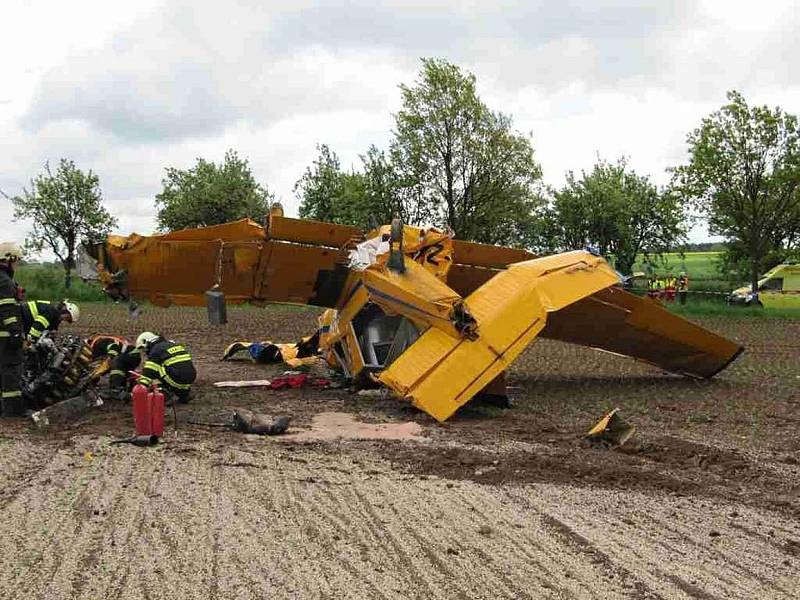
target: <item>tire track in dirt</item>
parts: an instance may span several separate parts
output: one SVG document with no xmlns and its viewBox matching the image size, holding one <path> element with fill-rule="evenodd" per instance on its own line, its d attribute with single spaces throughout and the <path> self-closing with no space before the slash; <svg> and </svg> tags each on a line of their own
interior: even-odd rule
<svg viewBox="0 0 800 600">
<path fill-rule="evenodd" d="M 796 557 L 800 555 L 800 541 L 788 536 L 782 543 L 775 540 L 774 538 L 757 531 L 740 523 L 732 522 L 730 525 L 731 528 L 741 531 L 747 535 L 756 538 L 774 548 L 785 555 L 792 557 Z"/>
<path fill-rule="evenodd" d="M 216 533 L 218 572 L 225 573 L 217 592 L 223 597 L 229 596 L 258 598 L 273 595 L 278 590 L 286 589 L 287 579 L 281 574 L 296 568 L 298 560 L 294 564 L 286 560 L 285 552 L 280 552 L 280 545 L 286 541 L 285 533 L 295 529 L 282 522 L 294 517 L 282 512 L 270 497 L 274 492 L 275 481 L 270 472 L 274 466 L 274 458 L 266 465 L 263 457 L 248 454 L 253 460 L 247 461 L 239 458 L 242 449 L 236 449 L 237 456 L 230 462 L 214 467 L 214 471 L 219 473 L 218 479 L 222 484 L 218 496 L 219 500 L 215 512 L 219 518 L 215 525 Z M 266 518 L 248 522 L 253 503 L 261 504 L 261 498 L 268 498 L 263 513 Z M 225 471 L 236 472 L 235 476 L 224 476 Z M 247 467 L 230 467 L 247 462 Z M 305 592 L 319 591 L 313 586 Z"/>
<path fill-rule="evenodd" d="M 14 499 L 5 506 L 4 513 L 13 527 L 13 535 L 19 535 L 14 544 L 19 547 L 25 546 L 35 559 L 26 561 L 25 568 L 17 571 L 18 576 L 11 581 L 5 580 L 25 595 L 50 598 L 59 591 L 52 586 L 53 580 L 64 564 L 58 560 L 71 550 L 72 543 L 81 532 L 82 522 L 73 515 L 75 499 L 80 496 L 78 490 L 86 481 L 87 472 L 84 464 L 77 462 L 76 453 L 70 452 L 71 444 L 59 444 L 57 448 L 42 465 L 40 470 L 32 473 L 26 479 L 29 486 L 17 489 Z M 42 578 L 38 574 L 49 571 L 51 576 Z M 37 577 L 30 577 L 29 573 L 36 573 Z"/>
<path fill-rule="evenodd" d="M 547 552 L 544 546 L 534 540 L 514 532 L 524 527 L 524 526 L 518 523 L 513 523 L 511 528 L 508 529 L 505 537 L 507 542 L 511 542 L 513 548 L 518 552 L 524 555 L 527 560 L 525 561 L 526 565 L 536 578 L 544 585 L 552 586 L 550 579 L 553 574 L 551 570 L 542 562 L 542 558 Z M 482 513 L 474 503 L 474 494 L 470 494 L 467 490 L 462 488 L 456 494 L 459 499 L 463 503 L 473 512 L 481 516 L 482 519 L 487 522 L 491 520 L 488 515 Z M 527 547 L 531 547 L 538 551 L 542 555 L 537 555 Z M 530 569 L 531 565 L 536 565 L 536 570 Z"/>
<path fill-rule="evenodd" d="M 474 512 L 474 507 L 464 503 L 460 497 L 460 502 L 450 501 L 445 508 L 440 503 L 438 495 L 431 490 L 426 490 L 425 513 L 402 515 L 398 514 L 398 518 L 402 518 L 406 525 L 413 521 L 415 527 L 409 531 L 419 545 L 424 548 L 426 555 L 446 576 L 454 581 L 462 581 L 458 571 L 450 569 L 436 553 L 437 548 L 426 541 L 422 534 L 416 531 L 417 528 L 425 532 L 430 529 L 429 525 L 440 523 L 444 530 L 463 530 L 459 525 L 472 521 L 471 517 Z M 486 555 L 480 548 L 479 543 L 471 543 L 465 550 L 469 554 L 474 553 L 481 559 L 483 568 L 490 567 L 483 572 L 482 589 L 491 589 L 497 596 L 529 598 L 528 594 L 520 589 L 520 582 L 513 581 L 500 570 L 500 566 Z M 460 597 L 468 598 L 475 593 L 474 589 L 460 587 Z M 462 545 L 451 539 L 448 546 L 457 548 Z M 476 523 L 470 523 L 472 530 L 477 533 L 480 528 Z M 396 487 L 393 491 L 394 496 L 402 495 L 402 490 Z M 423 484 L 420 480 L 416 485 L 421 487 Z M 435 539 L 431 532 L 427 537 Z M 426 479 L 425 488 L 429 485 Z"/>
<path fill-rule="evenodd" d="M 566 487 L 560 487 L 552 490 L 564 500 L 545 507 L 547 513 L 568 525 L 609 557 L 613 562 L 624 564 L 628 570 L 637 573 L 650 589 L 668 598 L 691 587 L 697 595 L 697 589 L 715 598 L 748 598 L 757 596 L 768 590 L 772 598 L 795 598 L 800 591 L 797 567 L 790 562 L 780 565 L 780 557 L 767 545 L 725 535 L 728 515 L 735 506 L 742 513 L 739 518 L 757 521 L 777 516 L 736 505 L 692 504 L 682 499 L 665 496 L 658 501 L 647 496 L 624 495 Z M 677 575 L 688 585 L 679 588 L 672 575 Z M 659 545 L 659 537 L 671 543 Z M 715 540 L 725 540 L 724 546 L 718 546 Z M 670 552 L 673 545 L 682 551 Z M 648 510 L 637 510 L 637 506 L 646 506 Z M 584 500 L 593 497 L 591 503 Z"/>
<path fill-rule="evenodd" d="M 704 552 L 713 557 L 717 558 L 719 563 L 723 564 L 737 575 L 752 579 L 769 588 L 773 588 L 786 594 L 790 597 L 793 593 L 774 581 L 760 574 L 744 562 L 760 566 L 764 569 L 768 569 L 772 566 L 763 560 L 760 553 L 750 552 L 750 545 L 746 544 L 743 547 L 744 552 L 741 560 L 737 560 L 728 552 L 723 552 L 712 546 L 714 537 L 709 539 L 707 531 L 705 533 L 706 539 L 699 539 L 697 528 L 686 526 L 681 528 L 664 522 L 645 514 L 643 518 L 662 531 L 673 534 L 678 539 L 698 547 L 703 547 Z M 730 586 L 726 593 L 736 592 L 746 595 L 750 590 L 739 581 L 734 580 L 718 572 L 715 577 Z M 713 530 L 720 535 L 719 531 Z"/>
<path fill-rule="evenodd" d="M 0 463 L 0 511 L 2 511 L 22 493 L 30 487 L 33 481 L 56 457 L 59 451 L 68 445 L 67 441 L 34 445 L 14 441 L 10 443 L 2 454 L 4 459 Z"/>
<path fill-rule="evenodd" d="M 628 569 L 612 560 L 607 554 L 599 549 L 586 538 L 575 531 L 568 525 L 550 514 L 541 511 L 541 518 L 545 526 L 551 530 L 553 534 L 560 538 L 569 546 L 578 552 L 585 555 L 592 561 L 600 564 L 617 578 L 621 580 L 626 587 L 632 588 L 637 598 L 660 600 L 666 600 L 666 598 L 653 590 L 644 582 Z"/>
<path fill-rule="evenodd" d="M 75 532 L 75 538 L 79 537 L 84 525 L 91 520 L 94 512 L 104 510 L 92 508 L 88 505 L 99 506 L 108 506 L 103 517 L 101 526 L 95 528 L 87 537 L 91 540 L 83 552 L 84 556 L 79 560 L 79 564 L 71 580 L 71 597 L 79 598 L 87 584 L 96 580 L 94 573 L 95 567 L 100 563 L 104 550 L 108 548 L 111 536 L 125 520 L 121 508 L 126 502 L 123 492 L 123 485 L 132 480 L 132 474 L 135 470 L 134 461 L 115 461 L 113 455 L 104 458 L 102 463 L 96 465 L 98 469 L 114 461 L 113 469 L 120 476 L 113 479 L 103 478 L 94 490 L 88 486 L 77 496 L 73 505 L 73 512 L 77 512 L 76 507 L 81 510 L 89 510 L 92 514 L 83 514 L 81 525 Z"/>
<path fill-rule="evenodd" d="M 305 484 L 292 481 L 286 481 L 286 488 L 289 496 L 292 500 L 292 506 L 301 518 L 296 527 L 308 536 L 308 528 L 313 527 L 315 531 L 321 531 L 329 528 L 337 532 L 333 538 L 337 540 L 347 539 L 348 533 L 352 540 L 355 528 L 345 520 L 340 514 L 336 513 L 339 519 L 347 524 L 338 524 L 332 519 L 326 519 L 326 511 L 316 510 L 324 505 L 324 493 L 327 488 L 324 484 Z M 334 550 L 335 559 L 339 566 L 347 575 L 347 579 L 339 584 L 354 594 L 359 588 L 366 587 L 373 596 L 380 598 L 385 598 L 383 594 L 373 583 L 368 573 L 363 572 L 355 562 L 346 556 L 347 552 L 338 552 Z M 302 578 L 294 577 L 307 585 L 317 583 L 320 591 L 324 586 L 326 594 L 335 595 L 335 591 L 322 583 L 330 576 L 328 570 L 322 570 L 313 581 L 307 582 Z M 325 549 L 315 540 L 313 544 L 317 556 L 325 558 Z M 363 563 L 368 546 L 363 544 L 358 544 Z M 315 488 L 313 491 L 308 489 L 309 486 Z"/>
<path fill-rule="evenodd" d="M 397 561 L 401 566 L 401 571 L 406 575 L 404 583 L 408 584 L 410 580 L 421 585 L 423 594 L 428 597 L 433 597 L 434 593 L 429 581 L 424 576 L 424 570 L 417 567 L 412 560 L 410 554 L 404 547 L 396 533 L 387 527 L 380 527 L 376 525 L 382 521 L 375 509 L 362 492 L 354 487 L 353 494 L 360 505 L 366 517 L 365 522 L 370 530 L 374 539 L 388 556 L 388 560 L 393 564 Z"/>
<path fill-rule="evenodd" d="M 364 561 L 363 557 L 368 556 L 374 549 L 369 540 L 369 533 L 362 528 L 354 517 L 350 516 L 351 508 L 347 493 L 333 494 L 324 486 L 320 491 L 320 499 L 325 503 L 333 518 L 329 521 L 335 526 L 341 539 L 353 539 L 357 545 Z M 341 555 L 336 558 L 352 579 L 351 585 L 358 585 L 354 582 L 361 581 L 369 589 L 370 597 L 387 598 L 385 594 L 375 586 L 370 577 L 363 578 L 358 567 Z"/>
<path fill-rule="evenodd" d="M 93 506 L 109 506 L 104 519 L 84 518 L 84 524 L 88 526 L 88 531 L 75 532 L 80 537 L 73 546 L 78 558 L 76 569 L 70 579 L 72 586 L 69 598 L 93 598 L 99 595 L 118 597 L 124 593 L 130 567 L 129 560 L 118 560 L 124 557 L 126 549 L 137 547 L 146 530 L 147 520 L 144 516 L 160 477 L 159 461 L 163 457 L 153 452 L 129 452 L 125 449 L 109 450 L 106 460 L 108 469 L 119 475 L 109 482 L 107 477 L 98 489 L 86 488 L 82 494 L 93 499 Z M 111 595 L 108 591 L 117 577 L 122 584 Z M 150 595 L 151 589 L 145 585 L 139 590 L 145 597 Z M 122 544 L 117 544 L 116 537 L 123 534 Z"/>
</svg>

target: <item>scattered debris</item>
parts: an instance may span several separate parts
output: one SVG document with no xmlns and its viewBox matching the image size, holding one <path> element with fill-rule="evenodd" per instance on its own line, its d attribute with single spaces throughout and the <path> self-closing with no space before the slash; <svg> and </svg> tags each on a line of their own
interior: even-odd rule
<svg viewBox="0 0 800 600">
<path fill-rule="evenodd" d="M 272 382 L 269 380 L 243 380 L 239 381 L 226 381 L 216 382 L 212 385 L 219 388 L 234 388 L 257 387 L 270 387 Z"/>
<path fill-rule="evenodd" d="M 320 377 L 312 377 L 307 374 L 296 371 L 287 371 L 282 375 L 273 379 L 269 388 L 276 390 L 280 390 L 290 388 L 299 388 L 308 385 L 315 387 L 327 387 L 331 383 L 329 379 Z"/>
<path fill-rule="evenodd" d="M 101 406 L 103 402 L 102 398 L 97 394 L 86 390 L 81 395 L 58 402 L 31 414 L 31 419 L 35 426 L 41 429 L 49 427 L 51 423 L 64 421 L 72 417 L 83 413 L 92 408 Z"/>
<path fill-rule="evenodd" d="M 288 428 L 290 421 L 290 417 L 286 416 L 273 417 L 243 409 L 235 409 L 232 418 L 232 430 L 248 434 L 267 435 L 277 435 L 285 433 Z"/>
<path fill-rule="evenodd" d="M 383 399 L 387 398 L 391 395 L 387 388 L 368 388 L 366 389 L 362 389 L 357 392 L 358 396 L 370 398 Z"/>
<path fill-rule="evenodd" d="M 290 423 L 290 417 L 286 416 L 282 416 L 274 417 L 240 408 L 236 408 L 232 414 L 229 421 L 225 422 L 209 422 L 192 419 L 187 420 L 189 424 L 207 427 L 227 428 L 239 432 L 247 434 L 264 435 L 278 435 L 286 432 Z"/>
<path fill-rule="evenodd" d="M 585 436 L 590 442 L 605 444 L 613 446 L 622 446 L 635 432 L 635 427 L 626 422 L 618 413 L 619 409 L 615 408 L 604 416 Z"/>
<path fill-rule="evenodd" d="M 120 444 L 127 443 L 142 447 L 157 445 L 159 439 L 158 436 L 152 435 L 141 435 L 139 436 L 134 436 L 127 438 L 112 440 L 110 444 Z"/>
<path fill-rule="evenodd" d="M 26 353 L 23 392 L 27 402 L 35 408 L 41 409 L 32 413 L 31 417 L 35 425 L 40 428 L 49 426 L 51 422 L 67 419 L 103 404 L 102 400 L 96 390 L 96 384 L 109 370 L 110 362 L 106 360 L 97 363 L 92 360 L 92 351 L 84 340 L 77 336 L 62 336 L 55 340 L 48 331 L 44 333 L 40 338 Z"/>
</svg>

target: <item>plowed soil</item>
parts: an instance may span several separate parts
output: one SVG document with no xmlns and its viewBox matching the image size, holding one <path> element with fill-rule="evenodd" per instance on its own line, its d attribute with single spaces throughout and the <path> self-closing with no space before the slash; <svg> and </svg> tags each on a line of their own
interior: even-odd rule
<svg viewBox="0 0 800 600">
<path fill-rule="evenodd" d="M 317 312 L 286 307 L 232 309 L 227 327 L 208 327 L 202 309 L 149 309 L 134 323 L 121 306 L 85 306 L 85 319 L 72 332 L 134 334 L 150 328 L 187 343 L 200 373 L 193 403 L 179 407 L 177 432 L 168 416 L 165 440 L 153 449 L 109 443 L 132 432 L 130 406 L 112 403 L 42 433 L 22 421 L 0 421 L 0 598 L 223 598 L 707 598 L 800 598 L 800 323 L 765 319 L 707 319 L 701 323 L 748 346 L 745 354 L 717 378 L 706 383 L 688 380 L 615 356 L 542 339 L 527 350 L 509 374 L 513 407 L 469 405 L 444 425 L 396 401 L 357 396 L 344 389 L 216 389 L 213 381 L 270 378 L 280 369 L 218 360 L 226 344 L 235 339 L 293 340 L 313 329 Z M 234 407 L 292 416 L 292 439 L 264 438 L 196 424 L 226 421 Z M 619 450 L 589 446 L 581 436 L 606 410 L 615 407 L 638 429 L 635 438 Z M 326 424 L 341 428 L 347 435 L 308 435 Z"/>
</svg>

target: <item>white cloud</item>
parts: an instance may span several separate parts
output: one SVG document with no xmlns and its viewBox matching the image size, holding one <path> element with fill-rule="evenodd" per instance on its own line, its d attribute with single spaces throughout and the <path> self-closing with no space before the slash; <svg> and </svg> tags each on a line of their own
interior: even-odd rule
<svg viewBox="0 0 800 600">
<path fill-rule="evenodd" d="M 548 184 L 560 185 L 566 170 L 590 169 L 597 155 L 612 160 L 626 154 L 634 168 L 664 184 L 666 168 L 685 159 L 685 134 L 724 102 L 727 89 L 740 88 L 751 102 L 781 104 L 788 112 L 800 113 L 800 80 L 792 58 L 800 53 L 797 14 L 791 1 L 753 3 L 723 1 L 681 2 L 606 0 L 599 1 L 405 2 L 238 2 L 151 1 L 124 4 L 93 1 L 66 3 L 4 2 L 5 27 L 0 46 L 4 60 L 0 66 L 4 84 L 0 99 L 0 189 L 14 195 L 48 162 L 68 157 L 99 174 L 107 203 L 120 220 L 120 230 L 150 231 L 154 221 L 153 199 L 166 166 L 191 167 L 198 156 L 219 161 L 227 148 L 235 148 L 292 213 L 297 209 L 292 186 L 316 155 L 315 144 L 328 142 L 348 167 L 372 144 L 386 146 L 399 100 L 398 83 L 414 81 L 419 56 L 443 56 L 476 73 L 481 94 L 491 107 L 512 114 L 519 129 L 530 132 Z M 9 223 L 2 236 L 23 237 L 25 225 Z M 11 204 L 0 198 L 0 219 L 11 220 Z"/>
</svg>

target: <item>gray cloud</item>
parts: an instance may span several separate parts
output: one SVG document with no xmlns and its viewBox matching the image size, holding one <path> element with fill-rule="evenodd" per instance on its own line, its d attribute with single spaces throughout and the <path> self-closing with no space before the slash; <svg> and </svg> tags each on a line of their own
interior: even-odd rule
<svg viewBox="0 0 800 600">
<path fill-rule="evenodd" d="M 666 53 L 657 41 L 662 31 L 679 28 L 693 11 L 678 8 L 686 3 L 654 2 L 647 6 L 632 2 L 540 2 L 475 3 L 462 8 L 457 2 L 432 3 L 410 8 L 405 3 L 313 3 L 284 10 L 249 2 L 223 5 L 169 2 L 116 36 L 110 47 L 89 56 L 70 56 L 62 67 L 44 76 L 23 122 L 31 130 L 50 122 L 73 119 L 87 122 L 99 130 L 133 142 L 164 141 L 216 135 L 240 121 L 265 125 L 293 115 L 340 107 L 373 109 L 384 107 L 399 81 L 369 80 L 382 70 L 414 72 L 418 56 L 443 56 L 490 75 L 503 86 L 518 87 L 521 81 L 547 89 L 559 87 L 577 79 L 608 85 L 653 75 Z M 372 63 L 376 72 L 345 71 L 343 79 L 331 78 L 325 61 L 331 59 Z"/>
<path fill-rule="evenodd" d="M 51 53 L 65 56 L 58 67 L 43 73 L 35 87 L 12 93 L 17 104 L 33 98 L 18 123 L 0 113 L 0 186 L 15 194 L 45 163 L 65 156 L 98 173 L 110 207 L 121 216 L 121 228 L 149 229 L 154 212 L 152 201 L 166 165 L 189 168 L 198 156 L 218 161 L 229 146 L 250 158 L 256 176 L 278 194 L 291 211 L 296 205 L 291 186 L 314 157 L 316 142 L 329 142 L 347 164 L 358 164 L 358 156 L 370 143 L 385 144 L 399 100 L 397 83 L 414 81 L 421 56 L 442 56 L 476 73 L 480 92 L 492 108 L 509 111 L 523 130 L 533 130 L 535 147 L 550 183 L 567 169 L 590 168 L 597 150 L 609 160 L 626 153 L 641 171 L 656 174 L 682 159 L 684 134 L 723 102 L 725 90 L 738 87 L 757 102 L 783 103 L 786 110 L 797 113 L 800 73 L 789 59 L 800 52 L 799 21 L 791 5 L 752 12 L 703 1 L 566 0 L 562 1 L 408 0 L 280 3 L 251 2 L 209 3 L 179 0 L 169 1 L 118 31 L 100 49 L 75 53 L 57 45 Z M 10 212 L 10 207 L 0 198 L 0 219 Z"/>
</svg>

